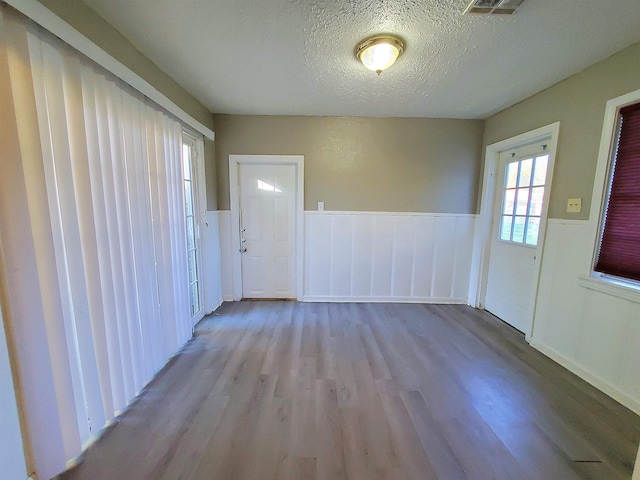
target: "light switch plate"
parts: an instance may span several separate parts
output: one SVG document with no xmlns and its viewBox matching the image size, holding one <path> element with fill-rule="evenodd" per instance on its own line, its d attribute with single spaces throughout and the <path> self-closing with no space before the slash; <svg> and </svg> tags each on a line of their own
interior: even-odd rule
<svg viewBox="0 0 640 480">
<path fill-rule="evenodd" d="M 324 202 L 318 202 L 317 210 L 320 211 L 324 211 Z"/>
<path fill-rule="evenodd" d="M 570 198 L 567 202 L 567 212 L 570 213 L 580 213 L 581 211 L 582 202 L 582 198 Z"/>
</svg>

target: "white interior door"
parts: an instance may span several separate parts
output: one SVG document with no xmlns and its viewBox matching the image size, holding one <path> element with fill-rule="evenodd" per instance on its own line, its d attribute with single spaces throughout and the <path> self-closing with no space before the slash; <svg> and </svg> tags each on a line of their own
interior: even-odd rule
<svg viewBox="0 0 640 480">
<path fill-rule="evenodd" d="M 243 298 L 296 298 L 296 231 L 295 227 L 296 211 L 296 166 L 289 164 L 280 165 L 266 164 L 240 164 L 239 169 L 240 199 L 240 242 L 241 246 L 242 294 Z"/>
<path fill-rule="evenodd" d="M 485 309 L 527 335 L 531 333 L 543 242 L 550 183 L 553 167 L 551 157 L 545 145 L 535 144 L 500 153 L 496 194 L 495 198 L 487 286 L 485 301 Z"/>
</svg>

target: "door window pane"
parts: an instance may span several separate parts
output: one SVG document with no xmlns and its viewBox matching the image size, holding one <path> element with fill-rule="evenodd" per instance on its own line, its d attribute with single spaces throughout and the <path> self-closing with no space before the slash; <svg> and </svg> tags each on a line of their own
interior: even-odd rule
<svg viewBox="0 0 640 480">
<path fill-rule="evenodd" d="M 534 178 L 532 184 L 535 186 L 541 185 L 545 185 L 546 181 L 546 177 L 548 161 L 549 157 L 547 154 L 542 156 L 536 157 L 534 174 Z"/>
<path fill-rule="evenodd" d="M 540 217 L 531 217 L 527 219 L 526 242 L 529 245 L 537 245 L 538 236 L 540 221 Z"/>
<path fill-rule="evenodd" d="M 532 169 L 533 159 L 528 159 L 520 161 L 520 171 L 518 183 L 519 187 L 529 186 L 530 185 Z"/>
<path fill-rule="evenodd" d="M 499 235 L 501 240 L 524 244 L 533 246 L 537 245 L 545 192 L 545 184 L 549 158 L 549 154 L 545 154 L 508 163 L 505 167 L 505 182 L 503 192 L 503 203 Z"/>
<path fill-rule="evenodd" d="M 532 188 L 531 201 L 530 212 L 528 213 L 532 216 L 542 216 L 542 210 L 544 194 L 544 187 L 536 187 Z"/>
<path fill-rule="evenodd" d="M 191 217 L 194 213 L 193 208 L 193 201 L 192 182 L 188 181 L 185 181 L 185 197 L 186 215 Z"/>
<path fill-rule="evenodd" d="M 514 242 L 523 243 L 526 217 L 522 216 L 519 216 L 515 218 L 513 229 L 513 235 L 512 239 Z"/>
<path fill-rule="evenodd" d="M 194 221 L 193 216 L 189 216 L 188 218 L 187 216 L 187 246 L 188 250 L 195 249 L 195 234 Z"/>
<path fill-rule="evenodd" d="M 191 149 L 189 144 L 183 144 L 183 159 L 184 157 L 183 166 L 183 172 L 185 180 L 191 180 Z"/>
<path fill-rule="evenodd" d="M 515 162 L 507 164 L 506 181 L 506 188 L 516 188 L 517 178 L 518 172 L 519 162 Z"/>
<path fill-rule="evenodd" d="M 528 187 L 523 189 L 518 189 L 517 193 L 517 197 L 516 214 L 519 215 L 526 215 L 529 202 L 529 191 Z"/>
<path fill-rule="evenodd" d="M 192 316 L 196 314 L 200 309 L 199 302 L 199 284 L 200 283 L 196 282 L 190 285 L 190 298 L 193 300 L 191 306 L 191 312 Z"/>
<path fill-rule="evenodd" d="M 503 214 L 508 215 L 512 215 L 514 207 L 515 197 L 516 190 L 506 190 L 505 193 L 505 198 L 504 205 Z"/>
<path fill-rule="evenodd" d="M 190 277 L 195 278 L 197 278 L 197 263 L 195 250 L 193 250 L 189 252 L 188 257 L 189 262 L 188 260 L 189 271 Z"/>
<path fill-rule="evenodd" d="M 511 239 L 511 233 L 513 216 L 503 216 L 502 218 L 502 223 L 500 239 L 508 241 Z"/>
</svg>

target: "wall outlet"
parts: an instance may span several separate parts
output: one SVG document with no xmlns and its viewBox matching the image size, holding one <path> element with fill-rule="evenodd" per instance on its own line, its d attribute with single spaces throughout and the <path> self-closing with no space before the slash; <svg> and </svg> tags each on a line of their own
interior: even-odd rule
<svg viewBox="0 0 640 480">
<path fill-rule="evenodd" d="M 317 210 L 320 211 L 324 211 L 324 202 L 318 202 L 317 206 Z"/>
<path fill-rule="evenodd" d="M 582 202 L 582 198 L 570 198 L 567 202 L 567 210 L 565 210 L 569 213 L 580 213 L 581 211 Z"/>
</svg>

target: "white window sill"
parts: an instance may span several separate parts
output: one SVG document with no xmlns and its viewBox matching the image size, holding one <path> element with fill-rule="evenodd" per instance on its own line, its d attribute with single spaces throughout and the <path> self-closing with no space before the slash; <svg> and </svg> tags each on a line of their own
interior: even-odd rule
<svg viewBox="0 0 640 480">
<path fill-rule="evenodd" d="M 579 275 L 579 285 L 585 288 L 624 299 L 633 302 L 640 303 L 640 286 L 606 277 L 598 277 L 583 275 Z"/>
</svg>

